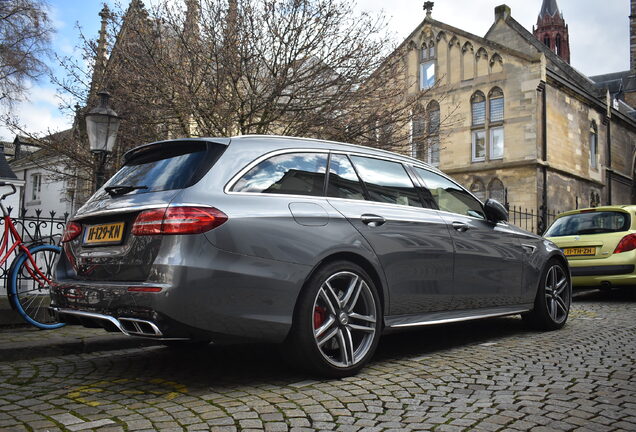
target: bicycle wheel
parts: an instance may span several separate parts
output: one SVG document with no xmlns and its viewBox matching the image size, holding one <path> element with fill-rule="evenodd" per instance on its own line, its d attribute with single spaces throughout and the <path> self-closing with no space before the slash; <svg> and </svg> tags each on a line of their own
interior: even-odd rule
<svg viewBox="0 0 636 432">
<path fill-rule="evenodd" d="M 26 253 L 19 255 L 16 259 L 9 277 L 9 296 L 12 304 L 20 315 L 29 323 L 41 329 L 53 329 L 63 327 L 64 323 L 58 323 L 49 311 L 50 301 L 50 283 L 54 270 L 54 264 L 61 251 L 60 247 L 53 245 L 40 245 L 28 249 L 38 270 L 37 271 Z"/>
</svg>

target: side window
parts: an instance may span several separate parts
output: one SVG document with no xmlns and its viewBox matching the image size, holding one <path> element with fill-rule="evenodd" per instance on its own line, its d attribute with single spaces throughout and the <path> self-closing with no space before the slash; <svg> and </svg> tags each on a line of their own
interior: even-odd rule
<svg viewBox="0 0 636 432">
<path fill-rule="evenodd" d="M 327 195 L 331 197 L 361 200 L 365 199 L 362 185 L 352 165 L 347 156 L 338 154 L 332 154 L 330 161 Z"/>
<path fill-rule="evenodd" d="M 442 176 L 427 170 L 421 168 L 415 167 L 417 174 L 421 177 L 431 193 L 440 210 L 478 218 L 485 219 L 485 217 L 482 206 L 479 202 L 461 187 Z"/>
<path fill-rule="evenodd" d="M 411 180 L 402 164 L 395 162 L 388 161 L 372 158 L 353 156 L 351 158 L 356 169 L 362 180 L 366 186 L 371 200 L 379 202 L 419 207 L 423 207 L 420 198 Z"/>
<path fill-rule="evenodd" d="M 323 196 L 325 178 L 327 163 L 327 155 L 320 153 L 290 153 L 271 157 L 255 166 L 239 179 L 231 190 L 235 192 L 243 192 L 319 196 Z"/>
</svg>

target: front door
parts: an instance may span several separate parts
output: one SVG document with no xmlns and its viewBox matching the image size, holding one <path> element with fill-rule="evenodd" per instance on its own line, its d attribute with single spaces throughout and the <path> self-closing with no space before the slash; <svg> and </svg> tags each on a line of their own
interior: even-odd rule
<svg viewBox="0 0 636 432">
<path fill-rule="evenodd" d="M 328 194 L 330 204 L 348 219 L 370 244 L 381 262 L 391 293 L 388 315 L 402 315 L 449 309 L 452 296 L 453 262 L 453 249 L 450 234 L 445 223 L 436 210 L 423 208 L 422 200 L 401 163 L 352 155 L 353 166 L 346 155 L 331 154 Z M 359 181 L 358 175 L 364 182 Z"/>
<path fill-rule="evenodd" d="M 516 232 L 504 223 L 495 224 L 486 220 L 481 203 L 465 190 L 450 180 L 437 173 L 415 167 L 416 172 L 423 180 L 438 206 L 440 215 L 449 227 L 454 244 L 454 267 L 453 304 L 455 309 L 476 309 L 517 304 L 521 295 L 524 252 Z"/>
</svg>

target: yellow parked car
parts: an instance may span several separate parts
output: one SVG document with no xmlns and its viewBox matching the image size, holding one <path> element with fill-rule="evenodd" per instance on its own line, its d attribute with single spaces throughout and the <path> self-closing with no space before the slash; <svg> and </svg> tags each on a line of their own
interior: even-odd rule
<svg viewBox="0 0 636 432">
<path fill-rule="evenodd" d="M 560 214 L 544 235 L 562 249 L 570 265 L 573 286 L 609 288 L 613 286 L 636 285 L 636 205 L 623 205 L 574 210 Z"/>
</svg>

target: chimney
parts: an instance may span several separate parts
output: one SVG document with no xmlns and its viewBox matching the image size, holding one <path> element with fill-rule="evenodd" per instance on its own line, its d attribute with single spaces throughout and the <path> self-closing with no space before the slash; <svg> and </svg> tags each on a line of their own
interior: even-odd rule
<svg viewBox="0 0 636 432">
<path fill-rule="evenodd" d="M 636 74 L 636 0 L 631 0 L 630 30 L 630 67 L 632 74 Z"/>
<path fill-rule="evenodd" d="M 499 21 L 500 20 L 504 20 L 511 16 L 511 8 L 504 4 L 499 6 L 495 7 L 495 22 Z M 633 5 L 636 0 L 632 0 Z"/>
</svg>

